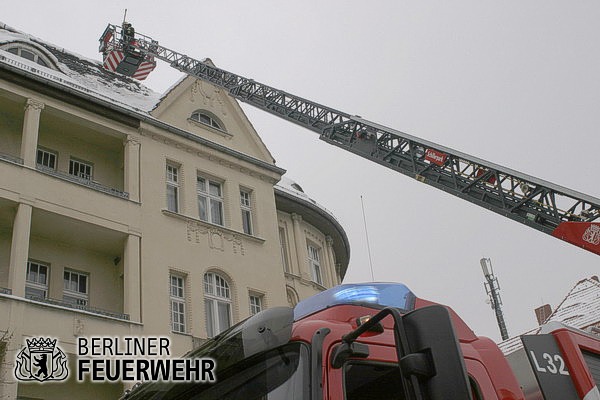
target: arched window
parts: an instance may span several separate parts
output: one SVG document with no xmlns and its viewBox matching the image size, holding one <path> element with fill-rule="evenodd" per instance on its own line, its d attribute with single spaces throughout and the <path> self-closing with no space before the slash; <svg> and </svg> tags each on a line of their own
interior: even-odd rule
<svg viewBox="0 0 600 400">
<path fill-rule="evenodd" d="M 214 272 L 209 272 L 204 275 L 204 297 L 206 318 L 207 336 L 212 337 L 218 334 L 231 326 L 232 322 L 232 303 L 230 285 L 224 277 Z"/>
<path fill-rule="evenodd" d="M 294 307 L 298 304 L 298 296 L 296 292 L 292 287 L 286 286 L 286 293 L 287 297 L 288 305 L 293 308 Z"/>
<path fill-rule="evenodd" d="M 210 113 L 206 111 L 201 110 L 191 113 L 190 119 L 223 131 L 225 131 L 224 126 L 220 120 Z"/>
<path fill-rule="evenodd" d="M 37 63 L 38 64 L 45 67 L 56 69 L 48 58 L 40 53 L 38 50 L 30 46 L 25 46 L 12 44 L 12 45 L 3 46 L 2 49 L 7 51 L 18 56 Z"/>
</svg>

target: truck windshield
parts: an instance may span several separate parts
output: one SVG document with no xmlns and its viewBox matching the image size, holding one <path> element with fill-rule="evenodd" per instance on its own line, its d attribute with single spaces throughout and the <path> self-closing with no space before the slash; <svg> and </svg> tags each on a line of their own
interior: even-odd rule
<svg viewBox="0 0 600 400">
<path fill-rule="evenodd" d="M 298 343 L 290 343 L 293 318 L 292 308 L 276 307 L 264 311 L 245 320 L 207 341 L 186 356 L 190 358 L 212 358 L 216 364 L 216 383 L 150 382 L 141 385 L 123 397 L 128 400 L 191 399 L 288 399 L 301 398 L 291 395 L 297 392 L 301 394 L 302 382 L 307 379 L 305 369 L 309 363 L 306 359 L 307 350 Z"/>
<path fill-rule="evenodd" d="M 304 399 L 308 398 L 308 352 L 305 346 L 298 343 L 294 343 L 258 355 L 249 359 L 237 366 L 215 384 L 211 385 L 205 385 L 204 390 L 189 397 L 182 398 L 196 400 L 214 400 L 218 399 L 231 400 L 251 400 L 255 399 L 268 400 L 285 400 Z"/>
<path fill-rule="evenodd" d="M 308 398 L 309 378 L 309 362 L 307 345 L 295 342 L 253 356 L 231 366 L 219 374 L 216 383 L 204 383 L 165 385 L 148 390 L 132 398 L 138 399 L 157 400 L 264 400 L 296 400 Z"/>
</svg>

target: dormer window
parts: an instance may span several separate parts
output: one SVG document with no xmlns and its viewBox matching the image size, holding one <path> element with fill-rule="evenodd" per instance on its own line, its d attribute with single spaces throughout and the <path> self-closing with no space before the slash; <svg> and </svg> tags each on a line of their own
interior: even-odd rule
<svg viewBox="0 0 600 400">
<path fill-rule="evenodd" d="M 224 126 L 216 117 L 209 113 L 205 111 L 194 111 L 190 117 L 190 119 L 223 131 L 225 131 Z"/>
<path fill-rule="evenodd" d="M 8 52 L 18 56 L 34 62 L 42 66 L 50 68 L 55 69 L 51 61 L 47 57 L 43 55 L 36 49 L 31 46 L 17 46 L 10 44 L 1 48 Z"/>
<path fill-rule="evenodd" d="M 304 193 L 304 191 L 300 185 L 296 183 L 292 183 L 291 186 L 294 189 L 300 192 Z"/>
</svg>

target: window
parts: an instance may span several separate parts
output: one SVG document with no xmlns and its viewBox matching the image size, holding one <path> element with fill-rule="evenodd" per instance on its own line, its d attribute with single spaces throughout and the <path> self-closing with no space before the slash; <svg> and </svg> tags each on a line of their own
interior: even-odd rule
<svg viewBox="0 0 600 400">
<path fill-rule="evenodd" d="M 199 218 L 204 221 L 210 222 L 219 225 L 223 225 L 223 206 L 222 187 L 221 183 L 198 176 L 197 179 L 197 192 L 199 212 Z"/>
<path fill-rule="evenodd" d="M 191 114 L 190 119 L 212 127 L 220 130 L 224 130 L 223 124 L 215 117 L 206 112 L 201 111 L 197 111 Z"/>
<path fill-rule="evenodd" d="M 83 179 L 90 180 L 92 179 L 93 166 L 89 163 L 84 161 L 74 159 L 70 159 L 69 166 L 69 174 Z"/>
<path fill-rule="evenodd" d="M 229 285 L 223 277 L 215 273 L 206 273 L 204 276 L 205 308 L 207 327 L 207 337 L 213 337 L 231 326 L 232 317 L 231 314 L 231 295 Z"/>
<path fill-rule="evenodd" d="M 263 300 L 261 295 L 254 294 L 250 294 L 249 297 L 250 315 L 254 315 L 262 311 L 263 307 Z"/>
<path fill-rule="evenodd" d="M 175 332 L 185 333 L 186 331 L 185 293 L 185 279 L 181 276 L 170 274 L 170 292 L 171 314 L 171 320 L 172 330 Z"/>
<path fill-rule="evenodd" d="M 244 233 L 251 235 L 253 234 L 252 216 L 251 199 L 251 192 L 244 190 L 240 190 L 240 197 L 241 207 L 242 221 L 243 229 Z"/>
<path fill-rule="evenodd" d="M 167 210 L 174 212 L 178 212 L 179 210 L 178 206 L 179 188 L 179 168 L 170 164 L 166 164 L 166 181 L 167 203 Z"/>
<path fill-rule="evenodd" d="M 44 149 L 38 148 L 37 153 L 37 164 L 41 166 L 56 170 L 56 164 L 57 156 L 54 152 Z"/>
<path fill-rule="evenodd" d="M 282 263 L 285 272 L 291 272 L 289 267 L 287 243 L 285 228 L 283 227 L 279 227 L 279 233 L 280 247 Z"/>
<path fill-rule="evenodd" d="M 196 384 L 183 394 L 180 385 L 162 385 L 150 394 L 147 398 L 204 400 L 209 399 L 216 399 L 281 400 L 297 400 L 310 398 L 311 381 L 310 360 L 308 346 L 298 342 L 293 342 L 277 348 L 259 353 L 249 358 L 244 359 L 245 341 L 239 340 L 240 344 L 231 340 L 217 344 L 213 356 L 219 372 L 217 380 L 214 384 Z M 238 332 L 235 338 L 242 335 Z"/>
<path fill-rule="evenodd" d="M 42 299 L 47 298 L 48 288 L 48 279 L 49 265 L 40 262 L 32 261 L 28 261 L 27 264 L 26 278 L 25 293 L 25 298 Z"/>
<path fill-rule="evenodd" d="M 382 399 L 401 400 L 405 399 L 404 392 L 400 386 L 402 381 L 397 365 L 378 363 L 350 363 L 344 368 L 345 376 L 345 399 L 350 400 L 374 400 Z"/>
<path fill-rule="evenodd" d="M 21 47 L 11 47 L 6 50 L 11 53 L 29 60 L 34 62 L 45 67 L 49 67 L 48 62 L 45 61 L 42 56 L 31 50 Z"/>
<path fill-rule="evenodd" d="M 312 275 L 313 281 L 319 284 L 323 284 L 321 271 L 320 260 L 320 249 L 314 246 L 309 244 L 308 247 L 308 252 L 309 264 Z"/>
<path fill-rule="evenodd" d="M 64 270 L 64 284 L 63 301 L 70 304 L 80 306 L 86 306 L 88 303 L 88 275 L 84 273 L 70 270 Z"/>
</svg>

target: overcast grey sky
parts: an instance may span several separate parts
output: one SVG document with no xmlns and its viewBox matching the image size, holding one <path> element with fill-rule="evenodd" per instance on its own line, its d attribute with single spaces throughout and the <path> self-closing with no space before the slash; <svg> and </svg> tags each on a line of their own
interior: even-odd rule
<svg viewBox="0 0 600 400">
<path fill-rule="evenodd" d="M 197 58 L 210 57 L 217 66 L 329 106 L 599 198 L 598 155 L 600 116 L 600 2 L 588 0 L 573 1 L 404 1 L 304 0 L 300 2 L 256 0 L 190 1 L 59 1 L 33 0 L 3 6 L 0 21 L 89 58 L 100 59 L 97 40 L 108 22 L 121 24 L 124 8 L 137 31 L 153 37 L 165 46 Z M 546 302 L 555 307 L 578 280 L 598 274 L 599 257 L 321 142 L 315 134 L 243 104 L 252 123 L 288 176 L 301 184 L 307 193 L 334 213 L 348 232 L 352 254 L 346 282 L 371 280 L 359 196 L 364 199 L 376 280 L 405 282 L 418 296 L 451 305 L 478 334 L 500 339 L 494 314 L 486 300 L 479 258 L 490 257 L 500 284 L 508 330 L 512 337 L 536 325 L 533 309 Z M 181 74 L 161 63 L 145 83 L 160 93 L 177 80 Z"/>
</svg>

